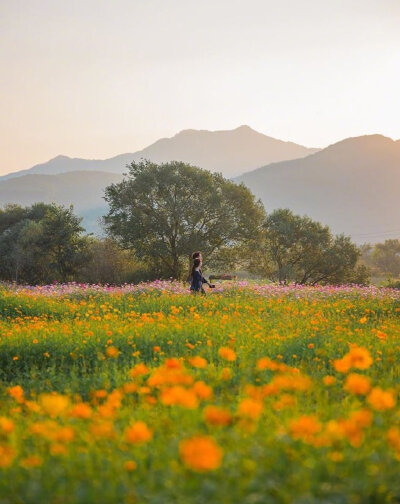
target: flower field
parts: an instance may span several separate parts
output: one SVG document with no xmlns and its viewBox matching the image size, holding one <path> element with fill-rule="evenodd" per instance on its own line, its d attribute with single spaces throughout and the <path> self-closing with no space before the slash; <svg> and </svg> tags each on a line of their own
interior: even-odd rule
<svg viewBox="0 0 400 504">
<path fill-rule="evenodd" d="M 228 284 L 206 296 L 190 296 L 185 285 L 172 282 L 154 283 L 116 288 L 73 284 L 18 288 L 7 285 L 0 289 L 0 503 L 157 503 L 331 504 L 400 503 L 400 290 L 355 287 L 310 287 Z"/>
</svg>

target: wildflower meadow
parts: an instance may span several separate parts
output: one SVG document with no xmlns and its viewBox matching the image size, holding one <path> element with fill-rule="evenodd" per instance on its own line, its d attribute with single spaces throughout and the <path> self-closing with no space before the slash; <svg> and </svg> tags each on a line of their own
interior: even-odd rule
<svg viewBox="0 0 400 504">
<path fill-rule="evenodd" d="M 187 286 L 176 282 L 155 282 L 146 284 L 109 287 L 72 284 L 37 287 L 0 287 L 0 504 L 75 503 L 180 503 L 309 504 L 400 503 L 400 291 L 373 287 L 310 287 L 228 283 L 205 296 L 189 294 Z"/>
</svg>

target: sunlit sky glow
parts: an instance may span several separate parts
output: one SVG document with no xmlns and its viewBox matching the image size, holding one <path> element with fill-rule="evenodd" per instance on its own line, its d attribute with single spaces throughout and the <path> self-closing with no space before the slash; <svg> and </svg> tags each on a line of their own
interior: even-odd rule
<svg viewBox="0 0 400 504">
<path fill-rule="evenodd" d="M 103 158 L 140 149 L 161 137 L 171 136 L 183 129 L 230 129 L 245 123 L 265 134 L 309 146 L 322 147 L 346 137 L 374 133 L 400 139 L 400 0 L 195 0 L 0 0 L 0 173 L 24 169 L 60 154 L 76 157 Z"/>
</svg>

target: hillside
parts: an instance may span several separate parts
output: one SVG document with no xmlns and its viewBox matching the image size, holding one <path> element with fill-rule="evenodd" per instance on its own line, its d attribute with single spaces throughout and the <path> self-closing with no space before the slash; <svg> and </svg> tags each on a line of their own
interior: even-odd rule
<svg viewBox="0 0 400 504">
<path fill-rule="evenodd" d="M 319 149 L 310 149 L 294 143 L 278 140 L 259 133 L 247 126 L 242 126 L 233 130 L 219 131 L 196 130 L 192 129 L 182 131 L 171 138 L 164 138 L 137 152 L 123 154 L 104 160 L 92 160 L 59 156 L 45 163 L 39 164 L 27 170 L 23 170 L 0 177 L 0 181 L 29 174 L 56 174 L 75 171 L 101 171 L 113 173 L 123 173 L 126 169 L 126 165 L 133 161 L 143 158 L 149 159 L 155 162 L 165 162 L 173 160 L 184 161 L 212 171 L 221 172 L 227 177 L 233 177 L 266 164 L 279 161 L 304 157 L 317 151 Z"/>
<path fill-rule="evenodd" d="M 249 187 L 263 202 L 267 210 L 281 207 L 287 207 L 300 214 L 306 214 L 330 226 L 335 233 L 343 232 L 351 235 L 355 241 L 362 243 L 367 241 L 376 242 L 387 238 L 400 236 L 400 200 L 399 196 L 400 178 L 400 142 L 380 135 L 370 135 L 347 139 L 332 145 L 306 158 L 270 164 L 248 173 L 236 179 Z"/>
<path fill-rule="evenodd" d="M 117 182 L 122 179 L 122 175 L 102 172 L 81 171 L 52 175 L 27 175 L 2 181 L 0 181 L 0 201 L 2 206 L 11 203 L 17 203 L 23 206 L 42 201 L 48 203 L 54 202 L 68 206 L 72 204 L 76 212 L 84 218 L 83 224 L 88 232 L 99 232 L 98 218 L 106 213 L 107 205 L 103 198 L 105 187 L 113 182 Z"/>
</svg>

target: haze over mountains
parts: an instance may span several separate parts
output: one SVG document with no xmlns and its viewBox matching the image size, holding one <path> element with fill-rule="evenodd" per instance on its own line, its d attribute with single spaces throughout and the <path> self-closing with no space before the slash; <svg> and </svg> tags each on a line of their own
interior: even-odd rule
<svg viewBox="0 0 400 504">
<path fill-rule="evenodd" d="M 380 135 L 372 135 L 345 139 L 322 150 L 310 149 L 288 142 L 279 141 L 258 133 L 247 126 L 243 126 L 234 130 L 213 132 L 207 131 L 185 130 L 170 139 L 162 139 L 143 150 L 132 154 L 123 154 L 107 160 L 93 160 L 73 159 L 61 156 L 30 169 L 0 177 L 0 206 L 9 203 L 30 204 L 36 201 L 54 202 L 66 205 L 73 204 L 77 213 L 84 217 L 84 225 L 88 231 L 100 231 L 96 220 L 108 210 L 103 197 L 103 189 L 110 183 L 120 181 L 127 165 L 134 159 L 147 158 L 157 162 L 175 160 L 182 160 L 213 171 L 221 171 L 227 177 L 242 173 L 235 180 L 246 184 L 263 202 L 268 212 L 275 208 L 287 207 L 300 214 L 305 214 L 329 226 L 336 233 L 350 234 L 357 243 L 382 241 L 387 238 L 400 237 L 400 142 Z"/>
<path fill-rule="evenodd" d="M 50 175 L 73 171 L 104 171 L 112 173 L 123 173 L 126 169 L 126 164 L 145 158 L 158 163 L 174 160 L 184 161 L 209 170 L 222 173 L 226 177 L 233 177 L 266 164 L 289 159 L 301 158 L 319 150 L 305 147 L 291 142 L 286 142 L 269 137 L 243 125 L 233 130 L 212 131 L 191 129 L 182 131 L 171 138 L 164 138 L 137 152 L 123 154 L 104 160 L 92 160 L 59 156 L 45 163 L 36 165 L 29 169 L 11 173 L 0 178 L 0 180 L 31 174 L 45 174 Z"/>
<path fill-rule="evenodd" d="M 280 207 L 287 207 L 299 214 L 305 214 L 331 227 L 332 232 L 350 234 L 357 243 L 382 241 L 392 237 L 400 238 L 400 142 L 380 135 L 367 135 L 343 140 L 305 158 L 270 164 L 248 173 L 236 179 L 249 187 L 256 196 L 260 197 L 268 211 Z"/>
</svg>

